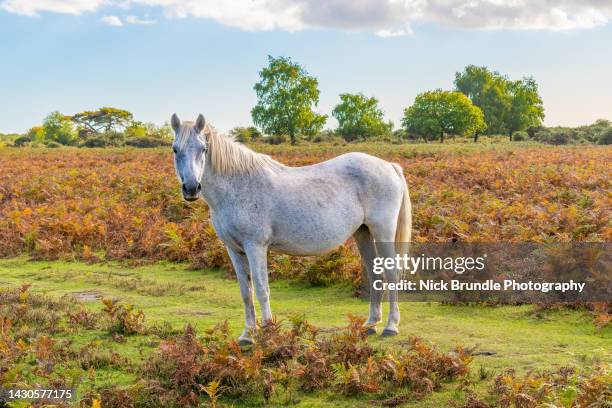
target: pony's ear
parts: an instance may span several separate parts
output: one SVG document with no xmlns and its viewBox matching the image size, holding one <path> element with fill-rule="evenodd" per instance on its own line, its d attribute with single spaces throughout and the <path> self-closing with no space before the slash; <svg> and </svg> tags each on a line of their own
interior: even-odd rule
<svg viewBox="0 0 612 408">
<path fill-rule="evenodd" d="M 178 116 L 174 113 L 171 118 L 171 126 L 175 133 L 177 133 L 181 125 L 181 122 Z"/>
<path fill-rule="evenodd" d="M 205 123 L 205 119 L 203 115 L 201 114 L 199 114 L 195 123 L 195 124 L 194 128 L 197 133 L 199 133 L 204 129 Z"/>
</svg>

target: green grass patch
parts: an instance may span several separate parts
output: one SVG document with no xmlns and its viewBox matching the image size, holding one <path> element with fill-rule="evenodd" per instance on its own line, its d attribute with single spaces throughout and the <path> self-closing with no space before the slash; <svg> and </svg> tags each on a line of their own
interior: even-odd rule
<svg viewBox="0 0 612 408">
<path fill-rule="evenodd" d="M 612 362 L 612 332 L 610 328 L 597 329 L 586 311 L 565 309 L 554 311 L 536 312 L 533 306 L 459 306 L 412 302 L 400 304 L 402 319 L 399 336 L 384 340 L 375 335 L 367 340 L 371 347 L 403 348 L 410 336 L 418 336 L 428 343 L 436 344 L 441 351 L 449 352 L 459 345 L 476 350 L 471 366 L 477 389 L 485 389 L 492 375 L 501 373 L 505 368 L 514 368 L 520 374 L 533 370 L 549 370 L 567 366 L 583 369 Z M 229 322 L 231 334 L 237 338 L 243 327 L 243 307 L 237 282 L 226 278 L 224 272 L 216 270 L 191 270 L 182 264 L 162 263 L 136 267 L 130 267 L 115 263 L 91 264 L 68 262 L 41 262 L 18 258 L 0 260 L 0 286 L 13 288 L 29 282 L 33 293 L 44 293 L 54 300 L 69 294 L 79 299 L 88 312 L 102 312 L 102 298 L 113 298 L 145 312 L 145 326 L 180 331 L 189 323 L 200 333 L 225 319 Z M 346 324 L 346 315 L 367 316 L 368 302 L 353 297 L 350 286 L 314 287 L 301 283 L 277 281 L 271 283 L 271 307 L 278 319 L 286 321 L 291 316 L 304 315 L 311 324 L 329 333 Z M 159 344 L 161 338 L 152 334 L 125 336 L 123 342 L 117 342 L 104 328 L 92 330 L 68 330 L 57 337 L 72 341 L 77 346 L 92 344 L 102 350 L 114 351 L 129 362 L 122 367 L 105 363 L 80 385 L 80 390 L 103 386 L 128 386 L 136 380 L 134 370 L 124 368 L 141 364 Z M 325 391 L 297 396 L 301 406 L 353 406 L 357 402 L 367 405 L 368 397 L 347 398 Z M 449 383 L 422 400 L 407 401 L 406 406 L 429 407 L 445 405 L 449 400 L 466 397 L 456 389 L 458 384 Z"/>
</svg>

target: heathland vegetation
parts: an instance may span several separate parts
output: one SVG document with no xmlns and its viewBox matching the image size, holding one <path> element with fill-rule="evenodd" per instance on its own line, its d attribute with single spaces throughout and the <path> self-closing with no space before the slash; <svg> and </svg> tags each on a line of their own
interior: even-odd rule
<svg viewBox="0 0 612 408">
<path fill-rule="evenodd" d="M 185 261 L 200 267 L 229 267 L 227 256 L 209 221 L 208 210 L 204 202 L 188 203 L 182 200 L 174 172 L 171 148 L 144 151 L 128 149 L 79 149 L 28 150 L 16 149 L 5 150 L 0 157 L 0 167 L 3 173 L 0 184 L 0 257 L 27 255 L 41 259 Z M 394 145 L 385 143 L 280 145 L 252 144 L 254 148 L 290 165 L 309 165 L 348 151 L 360 150 L 402 164 L 410 190 L 415 230 L 413 237 L 418 242 L 445 242 L 451 240 L 502 242 L 515 241 L 611 241 L 612 235 L 609 220 L 609 201 L 610 181 L 608 161 L 610 150 L 606 147 L 553 147 L 504 141 L 497 143 L 408 144 Z M 330 274 L 329 281 L 350 280 L 358 276 L 359 262 L 352 252 L 343 251 L 326 258 L 302 259 L 277 256 L 273 258 L 272 274 L 289 276 L 298 273 L 313 281 L 321 281 L 320 275 Z M 331 261 L 328 271 L 320 266 Z"/>
<path fill-rule="evenodd" d="M 394 123 L 386 120 L 377 98 L 359 93 L 344 93 L 339 95 L 340 100 L 330 114 L 338 123 L 336 129 L 323 129 L 329 116 L 316 112 L 320 93 L 317 79 L 308 73 L 303 66 L 287 57 L 269 57 L 268 65 L 259 72 L 260 80 L 253 86 L 258 102 L 250 112 L 255 126 L 234 128 L 231 132 L 240 142 L 296 143 L 300 140 L 317 142 L 332 141 L 360 142 L 376 140 L 397 143 L 438 140 L 443 143 L 446 137 L 468 137 L 477 142 L 481 135 L 499 138 L 505 135 L 512 141 L 535 141 L 548 144 L 612 144 L 612 123 L 602 118 L 593 124 L 575 128 L 543 126 L 544 108 L 536 80 L 530 76 L 515 80 L 487 68 L 470 65 L 455 74 L 454 89 L 426 91 L 416 96 L 413 105 L 406 107 L 399 127 L 394 130 Z M 172 140 L 172 132 L 167 122 L 160 126 L 135 120 L 129 111 L 110 107 L 67 115 L 56 111 L 49 114 L 41 125 L 32 127 L 24 134 L 0 135 L 0 145 L 59 147 L 63 145 L 86 147 L 124 146 L 149 147 L 169 145 Z"/>
<path fill-rule="evenodd" d="M 352 242 L 320 258 L 269 257 L 273 299 L 280 323 L 260 328 L 254 348 L 240 348 L 235 341 L 242 317 L 242 304 L 227 256 L 210 223 L 205 202 L 183 202 L 174 173 L 170 149 L 66 149 L 3 149 L 0 155 L 0 257 L 11 258 L 0 261 L 0 385 L 27 387 L 74 387 L 79 391 L 75 401 L 61 406 L 151 407 L 287 405 L 301 403 L 305 406 L 405 405 L 424 407 L 454 406 L 468 408 L 554 405 L 567 407 L 600 406 L 609 397 L 610 369 L 610 305 L 602 303 L 574 309 L 527 306 L 446 305 L 426 303 L 401 303 L 405 332 L 389 342 L 365 337 L 358 318 L 343 322 L 347 314 L 364 312 L 366 303 L 352 295 L 360 288 L 361 266 Z M 550 146 L 484 138 L 478 143 L 415 144 L 363 143 L 303 143 L 296 145 L 250 144 L 284 163 L 304 166 L 348 151 L 361 150 L 402 164 L 410 188 L 414 211 L 414 241 L 610 241 L 608 146 Z"/>
<path fill-rule="evenodd" d="M 0 257 L 0 279 L 0 385 L 76 387 L 79 394 L 71 406 L 145 407 L 289 405 L 301 403 L 305 406 L 406 405 L 424 407 L 534 407 L 546 404 L 565 407 L 600 406 L 610 393 L 610 315 L 607 303 L 574 309 L 527 306 L 448 305 L 425 303 L 401 303 L 405 331 L 394 340 L 366 339 L 359 318 L 346 319 L 346 314 L 364 312 L 366 303 L 352 295 L 358 292 L 361 264 L 351 243 L 322 258 L 295 258 L 277 255 L 270 258 L 273 300 L 279 322 L 260 328 L 254 348 L 240 348 L 235 341 L 243 315 L 240 294 L 225 252 L 208 219 L 206 203 L 183 201 L 175 178 L 170 149 L 4 149 L 0 157 Z M 410 188 L 414 211 L 415 241 L 610 241 L 608 147 L 545 146 L 483 138 L 479 143 L 415 144 L 396 145 L 380 142 L 352 144 L 304 143 L 297 146 L 258 144 L 252 146 L 290 165 L 307 165 L 352 150 L 361 150 L 402 164 Z"/>
</svg>

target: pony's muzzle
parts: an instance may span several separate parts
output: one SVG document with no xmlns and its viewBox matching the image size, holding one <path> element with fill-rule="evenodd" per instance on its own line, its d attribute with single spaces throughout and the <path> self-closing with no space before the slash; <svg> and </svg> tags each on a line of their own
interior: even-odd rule
<svg viewBox="0 0 612 408">
<path fill-rule="evenodd" d="M 198 194 L 200 193 L 202 188 L 201 183 L 189 182 L 191 183 L 183 183 L 182 187 L 182 191 L 184 199 L 188 201 L 194 201 L 198 198 Z"/>
</svg>

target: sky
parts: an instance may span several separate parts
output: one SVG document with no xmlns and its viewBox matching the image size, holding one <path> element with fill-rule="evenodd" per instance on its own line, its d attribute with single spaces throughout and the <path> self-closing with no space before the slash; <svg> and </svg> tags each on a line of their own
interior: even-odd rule
<svg viewBox="0 0 612 408">
<path fill-rule="evenodd" d="M 40 123 L 48 113 L 58 110 L 66 115 L 110 105 L 132 111 L 136 119 L 162 124 L 175 112 L 184 120 L 193 120 L 200 112 L 221 131 L 251 124 L 250 110 L 256 102 L 253 86 L 269 56 L 290 56 L 319 80 L 320 100 L 317 111 L 329 114 L 343 92 L 361 92 L 377 98 L 388 119 L 399 125 L 404 109 L 411 104 L 417 94 L 434 88 L 452 89 L 455 73 L 470 64 L 484 65 L 513 79 L 532 75 L 538 82 L 546 113 L 545 125 L 579 126 L 602 118 L 612 119 L 612 0 L 146 0 L 0 0 L 0 133 L 22 132 Z M 334 128 L 335 120 L 329 119 L 326 127 Z"/>
</svg>

